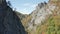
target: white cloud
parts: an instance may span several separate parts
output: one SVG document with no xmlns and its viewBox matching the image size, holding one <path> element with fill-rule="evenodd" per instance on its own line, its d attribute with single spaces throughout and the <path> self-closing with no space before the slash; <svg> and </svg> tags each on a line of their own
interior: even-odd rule
<svg viewBox="0 0 60 34">
<path fill-rule="evenodd" d="M 25 8 L 20 9 L 19 11 L 24 14 L 28 14 L 32 12 L 35 8 L 37 4 L 25 3 L 21 5 Z"/>
<path fill-rule="evenodd" d="M 23 6 L 29 6 L 30 4 L 31 3 L 27 3 L 23 4 Z"/>
<path fill-rule="evenodd" d="M 22 5 L 25 7 L 26 7 L 26 9 L 29 9 L 34 8 L 32 10 L 36 8 L 35 7 L 38 5 L 36 4 L 26 3 Z M 27 7 L 28 7 L 29 8 L 27 8 Z"/>
<path fill-rule="evenodd" d="M 23 4 L 23 6 L 28 7 L 36 7 L 37 4 L 36 4 L 27 3 Z"/>
</svg>

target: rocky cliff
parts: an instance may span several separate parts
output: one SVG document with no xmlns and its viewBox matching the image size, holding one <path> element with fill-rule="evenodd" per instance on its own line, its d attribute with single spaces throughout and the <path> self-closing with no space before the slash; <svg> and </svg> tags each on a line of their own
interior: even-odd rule
<svg viewBox="0 0 60 34">
<path fill-rule="evenodd" d="M 37 5 L 35 10 L 27 17 L 23 20 L 22 20 L 24 23 L 26 29 L 28 33 L 29 34 L 59 34 L 60 30 L 59 28 L 60 26 L 60 20 L 59 22 L 60 18 L 59 19 L 60 15 L 60 9 L 59 11 L 60 7 L 60 0 L 52 0 L 54 1 L 50 0 L 49 1 L 48 3 L 44 2 L 45 3 L 40 3 Z M 26 26 L 26 24 L 27 24 L 27 25 Z M 58 32 L 58 30 L 59 30 L 59 31 Z"/>
<path fill-rule="evenodd" d="M 7 5 L 6 0 L 0 0 L 0 34 L 26 34 L 25 30 L 20 20 L 16 14 L 12 9 L 13 8 L 11 8 Z"/>
</svg>

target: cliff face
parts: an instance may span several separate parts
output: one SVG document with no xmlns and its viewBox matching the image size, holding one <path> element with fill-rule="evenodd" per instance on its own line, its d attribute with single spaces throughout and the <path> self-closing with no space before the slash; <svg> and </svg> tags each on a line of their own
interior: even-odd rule
<svg viewBox="0 0 60 34">
<path fill-rule="evenodd" d="M 27 17 L 23 20 L 25 27 L 29 34 L 59 34 L 60 30 L 59 27 L 60 27 L 60 21 L 59 22 L 60 18 L 59 17 L 60 17 L 60 10 L 59 10 L 60 9 L 60 1 L 59 0 L 53 0 L 53 1 L 52 0 L 49 0 L 49 2 L 47 3 L 45 2 L 44 3 L 40 3 L 36 6 L 36 9 Z M 57 24 L 57 22 L 59 23 Z M 27 24 L 26 26 L 25 24 Z M 59 29 L 59 32 L 58 29 Z M 59 25 L 58 24 L 59 24 Z"/>
<path fill-rule="evenodd" d="M 20 20 L 16 14 L 13 10 L 11 10 L 13 9 L 8 6 L 7 5 L 6 0 L 0 0 L 1 4 L 0 2 L 0 34 L 26 34 L 26 33 L 22 24 Z"/>
</svg>

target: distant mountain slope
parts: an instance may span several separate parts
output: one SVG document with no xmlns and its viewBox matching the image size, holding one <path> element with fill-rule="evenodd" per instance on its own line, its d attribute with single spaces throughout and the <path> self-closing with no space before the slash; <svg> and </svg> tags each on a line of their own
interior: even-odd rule
<svg viewBox="0 0 60 34">
<path fill-rule="evenodd" d="M 25 17 L 29 16 L 27 14 L 23 14 L 16 11 L 14 11 L 22 21 Z"/>
<path fill-rule="evenodd" d="M 29 15 L 27 14 L 23 14 L 16 11 L 14 11 L 21 21 L 23 25 L 23 26 L 27 25 L 25 22 L 27 16 Z M 25 25 L 23 24 L 25 23 Z M 27 22 L 27 21 L 26 20 L 26 22 Z"/>
</svg>

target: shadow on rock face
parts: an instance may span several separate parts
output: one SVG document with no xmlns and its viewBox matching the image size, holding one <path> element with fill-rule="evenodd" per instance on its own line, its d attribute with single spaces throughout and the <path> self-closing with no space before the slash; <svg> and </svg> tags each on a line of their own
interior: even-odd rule
<svg viewBox="0 0 60 34">
<path fill-rule="evenodd" d="M 20 20 L 13 10 L 8 6 L 7 7 L 7 3 L 4 7 L 4 4 L 2 7 L 0 4 L 0 34 L 27 34 Z"/>
</svg>

